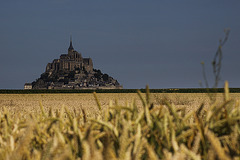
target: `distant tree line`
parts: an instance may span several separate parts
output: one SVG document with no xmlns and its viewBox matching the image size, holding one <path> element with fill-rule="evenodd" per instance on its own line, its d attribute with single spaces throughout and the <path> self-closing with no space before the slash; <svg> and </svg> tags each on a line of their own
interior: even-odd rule
<svg viewBox="0 0 240 160">
<path fill-rule="evenodd" d="M 94 93 L 92 92 L 101 93 L 137 93 L 137 89 L 101 89 L 91 90 L 93 89 L 75 90 L 68 89 L 62 90 L 20 90 L 8 90 L 2 89 L 1 91 L 0 89 L 0 94 L 37 94 L 52 93 L 52 94 L 59 93 Z M 150 92 L 153 93 L 223 93 L 225 89 L 221 88 L 210 88 L 212 89 L 204 88 L 188 88 L 190 89 L 184 88 L 186 89 L 150 89 Z M 230 88 L 230 93 L 240 93 L 240 88 Z M 145 89 L 140 89 L 141 92 L 145 93 Z"/>
</svg>

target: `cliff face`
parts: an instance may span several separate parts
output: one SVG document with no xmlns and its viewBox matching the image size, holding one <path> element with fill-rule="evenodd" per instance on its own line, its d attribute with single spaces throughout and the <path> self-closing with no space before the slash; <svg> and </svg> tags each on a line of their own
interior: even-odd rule
<svg viewBox="0 0 240 160">
<path fill-rule="evenodd" d="M 52 63 L 47 63 L 46 70 L 36 81 L 32 82 L 32 88 L 35 89 L 111 89 L 122 88 L 118 82 L 118 81 L 114 79 L 110 76 L 106 74 L 104 74 L 99 70 L 93 68 L 93 63 L 91 58 L 83 58 L 81 54 L 74 50 L 72 46 L 72 41 L 70 41 L 70 45 L 68 50 L 68 54 L 62 54 L 59 59 L 54 59 Z"/>
</svg>

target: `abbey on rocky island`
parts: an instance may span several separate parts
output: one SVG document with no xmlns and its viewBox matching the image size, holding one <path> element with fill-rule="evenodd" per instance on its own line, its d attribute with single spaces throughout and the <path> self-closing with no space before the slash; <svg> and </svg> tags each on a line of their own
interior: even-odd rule
<svg viewBox="0 0 240 160">
<path fill-rule="evenodd" d="M 52 63 L 47 64 L 45 72 L 35 81 L 31 83 L 26 83 L 23 89 L 121 89 L 122 87 L 117 81 L 107 74 L 103 74 L 100 70 L 93 68 L 93 63 L 91 58 L 83 58 L 81 54 L 74 49 L 72 43 L 72 38 L 70 38 L 70 45 L 68 49 L 68 54 L 62 54 L 59 59 L 54 59 Z"/>
</svg>

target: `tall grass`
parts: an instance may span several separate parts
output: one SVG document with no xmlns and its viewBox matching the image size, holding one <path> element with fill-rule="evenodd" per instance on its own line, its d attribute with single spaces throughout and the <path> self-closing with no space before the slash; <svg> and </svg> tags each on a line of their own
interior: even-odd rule
<svg viewBox="0 0 240 160">
<path fill-rule="evenodd" d="M 225 95 L 221 104 L 217 101 L 207 108 L 202 104 L 197 109 L 187 112 L 185 107 L 178 109 L 172 103 L 165 99 L 161 105 L 157 107 L 152 103 L 153 100 L 147 86 L 145 96 L 139 91 L 137 93 L 142 102 L 143 108 L 141 109 L 134 103 L 123 105 L 111 102 L 107 108 L 103 108 L 96 94 L 94 94 L 98 106 L 99 112 L 95 119 L 89 118 L 86 110 L 82 109 L 70 111 L 65 107 L 57 111 L 50 109 L 47 113 L 41 105 L 41 113 L 25 113 L 29 116 L 21 117 L 11 117 L 9 113 L 6 109 L 0 113 L 0 159 L 30 159 L 39 160 L 62 159 L 80 159 L 84 160 L 95 159 L 101 160 L 106 159 L 138 160 L 139 159 L 192 159 L 196 160 L 205 159 L 240 159 L 240 111 L 239 102 L 230 98 L 229 93 L 228 84 L 226 81 L 225 88 Z"/>
</svg>

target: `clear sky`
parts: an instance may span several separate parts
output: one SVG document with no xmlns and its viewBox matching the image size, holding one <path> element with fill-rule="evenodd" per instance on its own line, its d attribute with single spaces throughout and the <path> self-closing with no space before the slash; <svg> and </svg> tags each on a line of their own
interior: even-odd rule
<svg viewBox="0 0 240 160">
<path fill-rule="evenodd" d="M 0 89 L 23 89 L 24 83 L 31 82 L 40 77 L 40 74 L 44 72 L 46 65 L 54 59 L 59 58 L 60 54 L 66 53 L 69 46 L 70 35 L 73 35 L 73 45 L 74 49 L 82 53 L 83 57 L 92 57 L 95 69 L 99 69 L 116 79 L 122 84 L 124 88 L 145 88 L 146 84 L 149 84 L 150 88 L 191 88 L 200 87 L 199 81 L 203 81 L 202 71 L 200 63 L 204 60 L 208 79 L 211 87 L 213 84 L 213 74 L 211 64 L 219 43 L 219 39 L 224 37 L 224 28 L 231 28 L 229 39 L 223 49 L 223 56 L 220 86 L 221 88 L 225 80 L 229 81 L 231 87 L 240 87 L 240 0 L 234 0 L 117 0 L 0 0 Z"/>
</svg>

